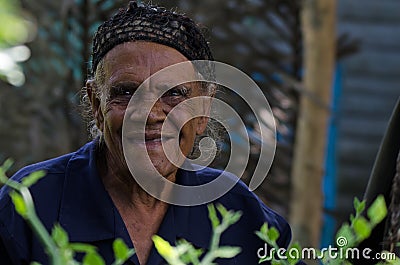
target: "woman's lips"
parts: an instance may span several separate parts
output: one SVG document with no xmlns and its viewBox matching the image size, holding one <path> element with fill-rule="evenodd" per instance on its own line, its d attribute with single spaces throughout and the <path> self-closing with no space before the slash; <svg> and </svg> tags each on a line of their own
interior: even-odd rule
<svg viewBox="0 0 400 265">
<path fill-rule="evenodd" d="M 147 133 L 146 131 L 143 135 L 143 133 L 130 133 L 125 137 L 127 138 L 129 142 L 137 144 L 142 144 L 146 143 L 146 145 L 149 143 L 159 143 L 167 141 L 176 138 L 178 138 L 179 133 L 164 133 L 162 138 L 162 136 L 160 132 L 153 133 L 155 132 Z"/>
</svg>

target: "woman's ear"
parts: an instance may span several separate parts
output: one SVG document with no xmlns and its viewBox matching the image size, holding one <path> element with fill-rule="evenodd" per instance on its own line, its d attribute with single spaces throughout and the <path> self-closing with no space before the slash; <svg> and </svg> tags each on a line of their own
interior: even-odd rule
<svg viewBox="0 0 400 265">
<path fill-rule="evenodd" d="M 100 131 L 103 131 L 103 124 L 104 118 L 103 114 L 101 110 L 101 102 L 97 95 L 96 90 L 98 89 L 96 84 L 94 80 L 91 79 L 86 81 L 86 89 L 87 95 L 91 105 L 92 112 L 96 122 L 96 125 Z"/>
</svg>

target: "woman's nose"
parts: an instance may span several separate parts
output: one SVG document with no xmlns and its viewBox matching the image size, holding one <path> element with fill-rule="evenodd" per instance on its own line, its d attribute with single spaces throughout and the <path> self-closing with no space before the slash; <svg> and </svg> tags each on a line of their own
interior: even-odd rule
<svg viewBox="0 0 400 265">
<path fill-rule="evenodd" d="M 167 111 L 165 104 L 161 100 L 156 98 L 157 97 L 151 98 L 147 94 L 146 97 L 138 99 L 136 102 L 131 102 L 128 107 L 126 111 L 130 122 L 136 123 L 141 122 L 146 122 L 147 124 L 152 123 L 162 122 L 166 119 Z"/>
<path fill-rule="evenodd" d="M 155 123 L 162 122 L 166 119 L 166 115 L 164 105 L 160 99 L 157 99 L 157 100 L 151 109 L 149 114 L 148 115 L 147 120 L 147 124 L 151 124 Z"/>
</svg>

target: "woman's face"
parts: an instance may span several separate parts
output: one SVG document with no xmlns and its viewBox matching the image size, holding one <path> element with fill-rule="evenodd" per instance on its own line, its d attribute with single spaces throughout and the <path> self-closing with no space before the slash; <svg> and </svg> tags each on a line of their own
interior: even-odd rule
<svg viewBox="0 0 400 265">
<path fill-rule="evenodd" d="M 95 112 L 98 127 L 102 131 L 108 151 L 107 161 L 126 173 L 126 166 L 122 148 L 122 126 L 126 109 L 133 93 L 151 75 L 168 66 L 189 60 L 174 48 L 159 44 L 148 42 L 137 41 L 120 44 L 107 53 L 104 59 L 104 84 L 96 87 L 102 87 L 104 96 Z M 128 136 L 130 136 L 132 145 L 128 147 L 135 157 L 135 161 L 141 165 L 144 160 L 144 152 L 148 153 L 152 163 L 161 175 L 173 180 L 177 169 L 166 156 L 165 152 L 177 152 L 168 148 L 164 151 L 162 145 L 173 146 L 175 142 L 185 156 L 191 152 L 196 135 L 202 133 L 206 126 L 207 118 L 201 117 L 191 119 L 180 126 L 187 115 L 183 110 L 168 118 L 166 129 L 166 140 L 161 141 L 161 129 L 169 112 L 175 106 L 187 99 L 203 95 L 197 84 L 189 83 L 171 89 L 156 101 L 157 90 L 164 84 L 155 82 L 145 87 L 145 100 L 152 100 L 156 103 L 147 114 L 141 105 L 129 106 L 129 129 Z M 134 126 L 145 119 L 148 114 L 145 124 L 145 143 L 139 141 L 140 137 L 140 126 Z"/>
</svg>

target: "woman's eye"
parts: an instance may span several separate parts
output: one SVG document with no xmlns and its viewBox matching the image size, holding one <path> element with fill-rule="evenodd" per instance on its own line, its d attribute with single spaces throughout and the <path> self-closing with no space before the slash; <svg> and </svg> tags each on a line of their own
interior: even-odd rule
<svg viewBox="0 0 400 265">
<path fill-rule="evenodd" d="M 163 96 L 178 97 L 187 97 L 189 94 L 189 89 L 187 87 L 183 86 L 179 86 L 172 88 L 166 92 Z"/>
<path fill-rule="evenodd" d="M 110 92 L 112 98 L 120 96 L 129 96 L 131 97 L 134 93 L 135 89 L 134 89 L 130 87 L 122 87 L 116 86 L 118 87 L 112 87 L 111 92 L 111 94 Z"/>
<path fill-rule="evenodd" d="M 122 88 L 118 90 L 118 94 L 121 95 L 131 95 L 129 96 L 133 95 L 133 93 L 132 89 Z"/>
<path fill-rule="evenodd" d="M 181 86 L 177 86 L 170 89 L 163 94 L 161 100 L 165 103 L 171 106 L 175 106 L 183 101 L 189 97 L 191 91 L 190 90 L 190 89 L 184 86 L 180 85 Z"/>
</svg>

